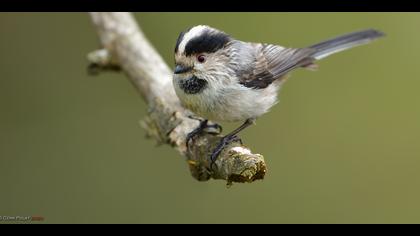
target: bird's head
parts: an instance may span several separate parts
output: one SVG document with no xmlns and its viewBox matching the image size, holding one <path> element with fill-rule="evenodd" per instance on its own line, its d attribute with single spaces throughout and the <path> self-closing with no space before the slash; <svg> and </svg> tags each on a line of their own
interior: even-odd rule
<svg viewBox="0 0 420 236">
<path fill-rule="evenodd" d="M 230 54 L 227 47 L 232 40 L 230 36 L 223 32 L 205 25 L 199 25 L 180 33 L 175 46 L 175 59 L 174 80 L 178 82 L 184 91 L 187 93 L 193 94 L 205 89 L 206 85 L 214 80 L 222 79 L 229 69 L 227 66 Z M 186 82 L 188 86 L 183 86 Z"/>
</svg>

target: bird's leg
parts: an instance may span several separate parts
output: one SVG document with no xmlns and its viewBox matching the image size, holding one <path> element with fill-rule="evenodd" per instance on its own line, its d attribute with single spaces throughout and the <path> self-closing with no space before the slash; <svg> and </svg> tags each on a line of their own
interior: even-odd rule
<svg viewBox="0 0 420 236">
<path fill-rule="evenodd" d="M 216 123 L 210 124 L 208 124 L 208 122 L 209 121 L 202 118 L 190 115 L 187 117 L 194 120 L 200 121 L 200 124 L 198 128 L 196 129 L 199 129 L 200 128 L 202 124 L 201 123 L 203 122 L 207 122 L 207 124 L 204 124 L 204 125 L 203 129 L 212 128 L 218 131 L 215 132 L 207 131 L 207 133 L 214 134 L 218 134 L 222 133 L 223 129 L 221 128 L 223 127 Z M 193 130 L 191 133 L 194 132 Z"/>
<path fill-rule="evenodd" d="M 218 156 L 225 146 L 226 146 L 232 142 L 237 141 L 242 141 L 236 135 L 241 131 L 251 125 L 254 124 L 255 119 L 247 119 L 242 125 L 230 133 L 223 137 L 219 143 L 213 151 L 213 152 L 211 155 L 211 162 L 210 169 L 212 169 L 212 167 L 215 163 L 216 160 Z"/>
<path fill-rule="evenodd" d="M 198 127 L 189 133 L 188 134 L 186 138 L 186 145 L 188 151 L 189 149 L 189 141 L 194 138 L 194 137 L 202 132 L 207 126 L 208 120 L 200 120 L 200 123 Z"/>
<path fill-rule="evenodd" d="M 210 125 L 208 124 L 208 120 L 206 119 L 202 119 L 190 116 L 189 117 L 189 118 L 197 120 L 201 121 L 200 122 L 199 126 L 187 135 L 186 142 L 186 146 L 188 151 L 189 149 L 189 141 L 202 132 L 206 129 L 209 128 L 213 128 L 217 130 L 216 132 L 207 132 L 213 134 L 218 134 L 222 132 L 222 127 L 219 125 L 215 123 Z"/>
</svg>

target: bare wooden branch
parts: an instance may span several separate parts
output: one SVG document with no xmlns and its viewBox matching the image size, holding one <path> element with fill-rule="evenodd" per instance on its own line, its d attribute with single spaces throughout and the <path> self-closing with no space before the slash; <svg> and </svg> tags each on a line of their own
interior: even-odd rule
<svg viewBox="0 0 420 236">
<path fill-rule="evenodd" d="M 233 182 L 251 182 L 258 179 L 263 179 L 266 171 L 266 167 L 263 156 L 258 154 L 252 154 L 250 150 L 238 142 L 232 143 L 222 151 L 216 162 L 216 167 L 210 168 L 209 156 L 222 137 L 220 134 L 202 133 L 190 143 L 190 151 L 186 147 L 186 136 L 200 124 L 198 120 L 190 118 L 191 112 L 182 107 L 174 91 L 172 83 L 172 72 L 155 49 L 146 38 L 131 13 L 90 13 L 94 25 L 96 29 L 103 48 L 88 55 L 88 60 L 99 67 L 114 66 L 121 68 L 148 104 L 149 108 L 149 115 L 140 123 L 147 132 L 148 136 L 152 137 L 160 143 L 165 143 L 172 146 L 185 156 L 193 177 L 200 181 L 210 180 L 210 178 L 227 180 L 229 185 Z"/>
</svg>

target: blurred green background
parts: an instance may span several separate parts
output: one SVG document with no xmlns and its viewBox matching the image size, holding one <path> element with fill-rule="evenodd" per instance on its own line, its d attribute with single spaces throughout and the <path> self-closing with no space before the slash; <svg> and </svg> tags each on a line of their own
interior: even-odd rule
<svg viewBox="0 0 420 236">
<path fill-rule="evenodd" d="M 135 13 L 144 32 L 169 64 L 173 68 L 173 48 L 179 32 L 192 25 L 205 24 L 221 29 L 242 40 L 273 43 L 287 46 L 302 47 L 348 32 L 366 28 L 378 28 L 388 36 L 369 45 L 338 54 L 321 61 L 319 72 L 296 70 L 280 92 L 280 103 L 258 120 L 256 125 L 243 132 L 241 137 L 255 152 L 264 154 L 268 165 L 266 179 L 250 184 L 236 184 L 228 189 L 223 181 L 198 182 L 191 177 L 183 157 L 168 146 L 157 146 L 154 140 L 145 139 L 145 132 L 137 122 L 146 115 L 146 106 L 123 74 L 105 73 L 93 77 L 86 74 L 86 54 L 100 46 L 88 15 L 84 13 L 0 13 L 0 215 L 40 215 L 45 217 L 45 223 L 420 223 L 420 105 L 420 60 L 420 14 L 416 13 Z M 225 124 L 226 132 L 238 124 Z"/>
</svg>

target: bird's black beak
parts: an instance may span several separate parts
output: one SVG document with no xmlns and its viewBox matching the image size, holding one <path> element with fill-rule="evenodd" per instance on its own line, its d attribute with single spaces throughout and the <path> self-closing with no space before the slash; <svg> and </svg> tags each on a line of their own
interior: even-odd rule
<svg viewBox="0 0 420 236">
<path fill-rule="evenodd" d="M 188 67 L 180 65 L 176 65 L 174 72 L 174 74 L 180 74 L 188 72 L 192 70 L 192 67 Z"/>
</svg>

